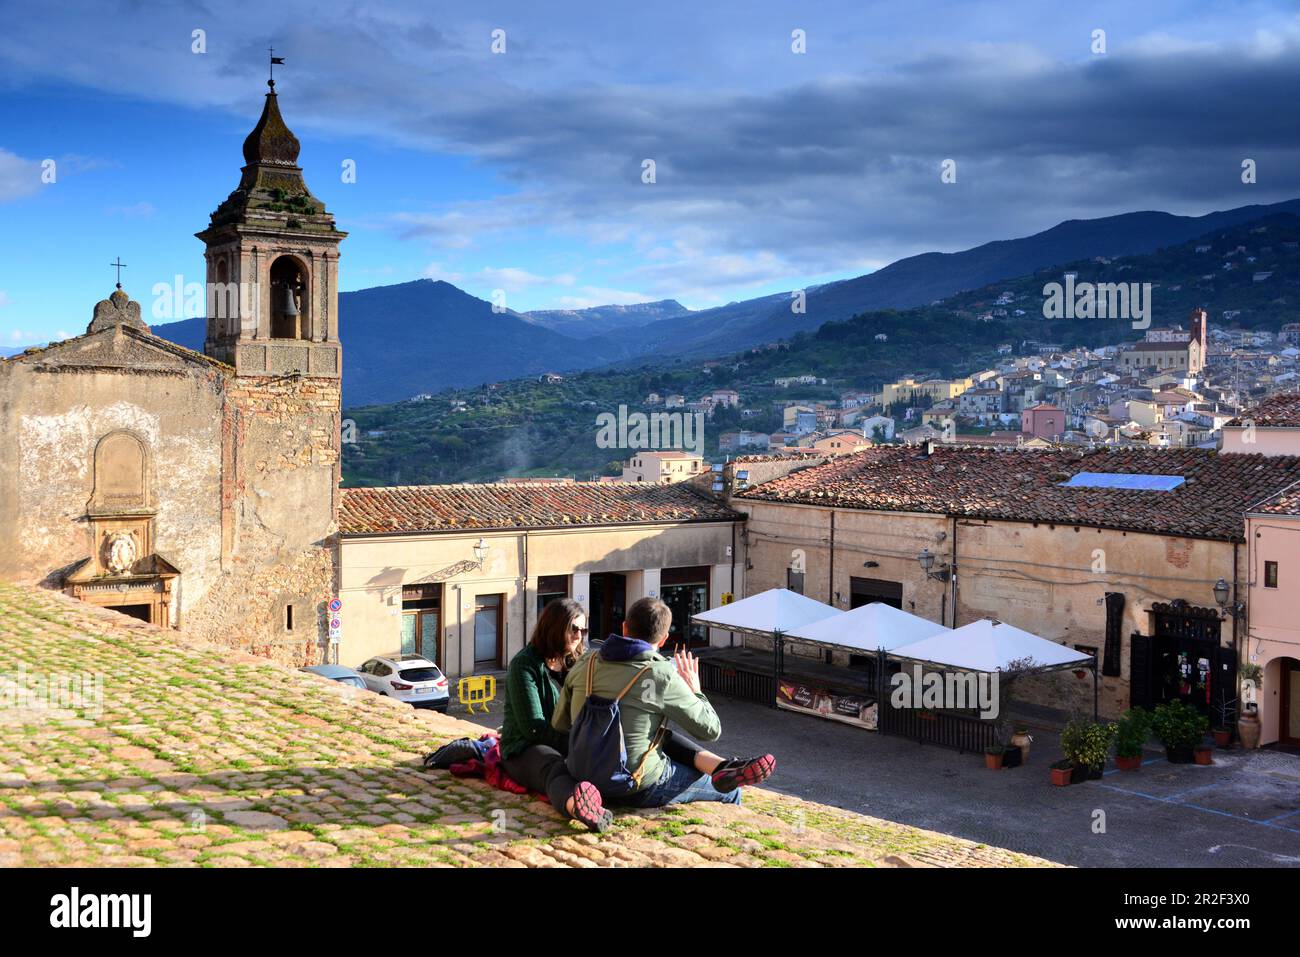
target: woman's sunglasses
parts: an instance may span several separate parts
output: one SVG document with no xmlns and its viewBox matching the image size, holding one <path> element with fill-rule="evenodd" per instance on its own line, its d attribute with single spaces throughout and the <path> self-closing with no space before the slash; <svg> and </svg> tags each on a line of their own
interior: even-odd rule
<svg viewBox="0 0 1300 957">
<path fill-rule="evenodd" d="M 571 624 L 569 627 L 570 631 L 578 633 L 580 635 L 585 636 L 589 633 L 589 629 L 585 627 L 581 627 Z"/>
</svg>

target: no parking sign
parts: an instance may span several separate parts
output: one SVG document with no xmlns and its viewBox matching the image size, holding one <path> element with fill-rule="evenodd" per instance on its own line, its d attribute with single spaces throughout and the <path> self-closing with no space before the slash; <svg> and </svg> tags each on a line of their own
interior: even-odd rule
<svg viewBox="0 0 1300 957">
<path fill-rule="evenodd" d="M 338 642 L 341 638 L 341 619 L 339 615 L 342 605 L 340 598 L 334 597 L 328 603 L 328 608 L 331 614 L 329 622 L 329 639 L 333 642 Z"/>
</svg>

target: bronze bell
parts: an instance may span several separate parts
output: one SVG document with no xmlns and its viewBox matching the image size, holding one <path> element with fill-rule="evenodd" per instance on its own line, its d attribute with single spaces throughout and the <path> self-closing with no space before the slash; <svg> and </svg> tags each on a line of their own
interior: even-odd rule
<svg viewBox="0 0 1300 957">
<path fill-rule="evenodd" d="M 286 286 L 286 296 L 284 310 L 284 315 L 294 317 L 299 316 L 299 311 L 292 287 Z"/>
</svg>

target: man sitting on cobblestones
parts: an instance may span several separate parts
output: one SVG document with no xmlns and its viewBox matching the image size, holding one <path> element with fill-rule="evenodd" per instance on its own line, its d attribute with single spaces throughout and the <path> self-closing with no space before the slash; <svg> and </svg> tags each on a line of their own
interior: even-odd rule
<svg viewBox="0 0 1300 957">
<path fill-rule="evenodd" d="M 588 669 L 596 668 L 591 683 L 591 694 L 614 699 L 643 668 L 646 672 L 620 701 L 619 711 L 628 768 L 639 768 L 639 788 L 624 796 L 607 796 L 607 802 L 647 808 L 694 801 L 740 802 L 740 786 L 758 784 L 772 774 L 776 761 L 770 753 L 752 759 L 724 759 L 695 743 L 688 735 L 715 742 L 721 735 L 721 720 L 700 689 L 698 660 L 687 651 L 678 651 L 670 661 L 658 652 L 668 637 L 672 611 L 659 599 L 641 598 L 628 609 L 621 635 L 610 635 L 599 650 L 587 653 L 568 673 L 551 721 L 558 731 L 568 732 L 587 700 Z M 668 729 L 670 720 L 682 730 Z"/>
</svg>

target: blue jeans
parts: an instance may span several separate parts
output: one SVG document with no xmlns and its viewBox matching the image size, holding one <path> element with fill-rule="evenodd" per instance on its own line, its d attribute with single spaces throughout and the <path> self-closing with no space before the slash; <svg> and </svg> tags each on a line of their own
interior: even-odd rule
<svg viewBox="0 0 1300 957">
<path fill-rule="evenodd" d="M 621 799 L 618 803 L 644 808 L 665 806 L 672 804 L 707 801 L 737 804 L 741 802 L 740 788 L 724 794 L 714 787 L 710 775 L 701 773 L 690 766 L 669 759 L 658 782 L 650 787 Z"/>
</svg>

